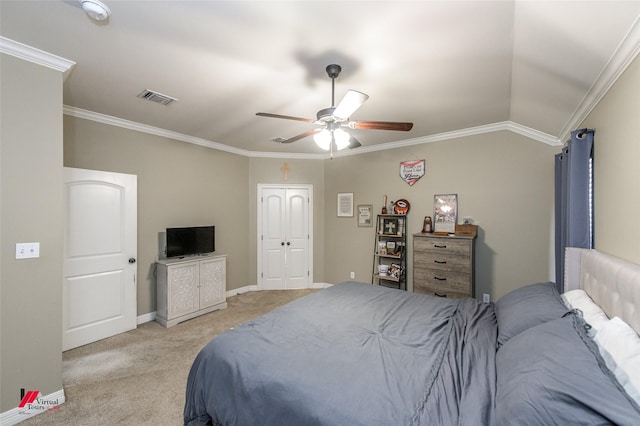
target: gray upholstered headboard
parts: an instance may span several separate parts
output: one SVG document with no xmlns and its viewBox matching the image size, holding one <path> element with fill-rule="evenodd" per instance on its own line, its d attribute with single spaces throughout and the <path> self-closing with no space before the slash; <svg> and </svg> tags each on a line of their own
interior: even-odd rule
<svg viewBox="0 0 640 426">
<path fill-rule="evenodd" d="M 599 305 L 610 318 L 615 316 L 619 317 L 632 327 L 640 334 L 640 265 L 635 264 L 613 256 L 595 250 L 572 248 L 567 248 L 565 255 L 565 273 L 564 277 L 565 291 L 581 288 L 587 292 L 595 303 Z"/>
</svg>

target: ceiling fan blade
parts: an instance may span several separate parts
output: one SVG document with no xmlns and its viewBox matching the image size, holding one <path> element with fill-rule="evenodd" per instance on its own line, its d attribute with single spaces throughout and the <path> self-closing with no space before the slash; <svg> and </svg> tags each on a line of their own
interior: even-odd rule
<svg viewBox="0 0 640 426">
<path fill-rule="evenodd" d="M 361 146 L 361 144 L 355 137 L 351 136 L 350 137 L 348 148 L 353 149 Z"/>
<path fill-rule="evenodd" d="M 312 135 L 319 132 L 322 129 L 313 129 L 308 131 L 307 131 L 297 135 L 288 139 L 274 138 L 274 142 L 275 141 L 279 143 L 291 143 L 299 140 Z"/>
<path fill-rule="evenodd" d="M 409 131 L 413 128 L 413 123 L 409 122 L 394 122 L 372 121 L 354 121 L 349 123 L 348 127 L 352 129 L 367 130 L 384 130 L 405 131 Z"/>
<path fill-rule="evenodd" d="M 353 90 L 348 90 L 344 97 L 335 109 L 333 115 L 338 118 L 346 120 L 370 97 L 363 93 Z"/>
<path fill-rule="evenodd" d="M 260 116 L 274 118 L 285 119 L 299 121 L 310 123 L 313 123 L 317 120 L 310 119 L 291 116 L 281 115 L 277 114 L 258 112 L 260 113 L 256 113 L 257 116 Z"/>
</svg>

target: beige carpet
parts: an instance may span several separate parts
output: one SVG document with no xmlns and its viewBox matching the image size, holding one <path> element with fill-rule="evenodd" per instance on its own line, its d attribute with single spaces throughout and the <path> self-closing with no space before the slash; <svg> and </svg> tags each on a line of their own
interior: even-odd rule
<svg viewBox="0 0 640 426">
<path fill-rule="evenodd" d="M 289 290 L 252 292 L 228 298 L 228 309 L 210 313 L 167 329 L 154 322 L 142 324 L 135 330 L 75 349 L 63 353 L 63 380 L 66 402 L 57 410 L 37 415 L 21 423 L 21 425 L 183 425 L 182 414 L 187 376 L 192 362 L 201 348 L 215 336 L 226 330 L 304 295 L 310 294 L 314 290 Z"/>
</svg>

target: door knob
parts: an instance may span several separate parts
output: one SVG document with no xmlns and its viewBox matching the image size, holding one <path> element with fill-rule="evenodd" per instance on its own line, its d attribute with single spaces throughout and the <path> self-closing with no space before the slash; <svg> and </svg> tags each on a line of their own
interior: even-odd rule
<svg viewBox="0 0 640 426">
<path fill-rule="evenodd" d="M 286 244 L 283 242 L 281 242 L 281 246 L 284 246 Z"/>
<path fill-rule="evenodd" d="M 128 261 L 131 265 L 132 264 L 136 262 L 136 259 L 132 257 L 131 258 L 130 257 Z"/>
<path fill-rule="evenodd" d="M 289 242 L 288 242 L 286 243 L 288 247 L 291 243 Z"/>
</svg>

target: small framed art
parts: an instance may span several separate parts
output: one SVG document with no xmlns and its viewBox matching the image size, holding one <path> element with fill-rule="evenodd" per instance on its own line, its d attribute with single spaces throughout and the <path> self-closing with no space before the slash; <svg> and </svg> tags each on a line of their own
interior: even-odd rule
<svg viewBox="0 0 640 426">
<path fill-rule="evenodd" d="M 398 227 L 398 219 L 394 218 L 384 218 L 383 221 L 382 230 L 382 234 L 385 235 L 401 235 L 401 233 Z"/>
<path fill-rule="evenodd" d="M 357 205 L 358 219 L 358 227 L 373 227 L 372 221 L 373 209 L 373 205 Z"/>
<path fill-rule="evenodd" d="M 337 217 L 353 217 L 354 214 L 353 209 L 353 193 L 337 193 Z"/>
<path fill-rule="evenodd" d="M 455 226 L 457 222 L 457 194 L 441 194 L 439 195 L 434 195 L 434 232 L 439 233 L 455 233 Z"/>
</svg>

